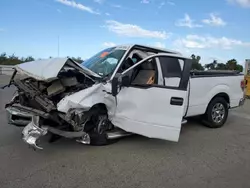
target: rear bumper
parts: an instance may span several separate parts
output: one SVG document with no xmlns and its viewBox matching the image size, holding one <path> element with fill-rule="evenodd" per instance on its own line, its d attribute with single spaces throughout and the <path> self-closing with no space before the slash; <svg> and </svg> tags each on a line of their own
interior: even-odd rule
<svg viewBox="0 0 250 188">
<path fill-rule="evenodd" d="M 240 99 L 239 104 L 239 106 L 243 106 L 245 102 L 245 98 L 241 98 L 243 99 Z"/>
</svg>

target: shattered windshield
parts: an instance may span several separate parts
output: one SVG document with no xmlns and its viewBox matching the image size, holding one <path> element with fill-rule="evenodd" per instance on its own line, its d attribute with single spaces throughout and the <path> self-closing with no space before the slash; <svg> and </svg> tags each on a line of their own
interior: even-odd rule
<svg viewBox="0 0 250 188">
<path fill-rule="evenodd" d="M 103 77 L 108 75 L 112 73 L 116 67 L 117 64 L 119 63 L 123 56 L 126 51 L 127 50 L 117 48 L 115 47 L 111 47 L 113 48 L 108 48 L 104 50 L 103 50 L 92 57 L 83 62 L 82 65 L 99 75 Z"/>
</svg>

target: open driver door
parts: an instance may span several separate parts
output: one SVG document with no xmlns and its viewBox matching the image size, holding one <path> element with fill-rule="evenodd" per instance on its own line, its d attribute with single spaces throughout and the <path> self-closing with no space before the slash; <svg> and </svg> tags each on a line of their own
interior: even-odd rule
<svg viewBox="0 0 250 188">
<path fill-rule="evenodd" d="M 112 123 L 116 126 L 128 132 L 129 132 L 145 136 L 150 138 L 154 138 L 178 142 L 180 133 L 184 109 L 184 101 L 186 101 L 188 81 L 189 81 L 191 65 L 191 60 L 171 54 L 158 54 L 149 57 L 139 62 L 125 71 L 120 75 L 115 76 L 112 82 L 112 93 L 117 99 L 117 107 Z M 170 63 L 168 62 L 162 62 L 167 60 L 161 57 L 167 57 L 167 59 L 175 58 L 183 60 L 184 64 L 179 75 L 179 83 L 175 86 L 169 86 L 165 85 L 165 82 L 162 84 L 148 82 L 144 83 L 134 83 L 129 75 L 133 75 L 132 71 L 134 71 L 143 64 L 147 63 L 151 60 L 156 63 L 156 72 L 157 78 L 166 76 L 168 75 L 163 75 L 163 70 L 164 66 L 160 66 L 164 63 Z M 119 92 L 117 88 L 120 88 Z"/>
</svg>

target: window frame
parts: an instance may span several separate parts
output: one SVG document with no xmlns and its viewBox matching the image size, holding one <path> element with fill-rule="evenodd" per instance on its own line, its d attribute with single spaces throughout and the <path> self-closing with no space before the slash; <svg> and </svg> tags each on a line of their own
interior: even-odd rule
<svg viewBox="0 0 250 188">
<path fill-rule="evenodd" d="M 181 77 L 180 83 L 178 87 L 169 86 L 154 84 L 135 84 L 128 86 L 131 87 L 137 87 L 145 89 L 153 87 L 165 88 L 168 89 L 181 90 L 186 91 L 188 86 L 188 82 L 190 77 L 190 72 L 192 63 L 191 59 L 175 54 L 162 53 L 156 54 L 149 56 L 146 58 L 140 61 L 121 73 L 121 76 L 126 76 L 127 73 L 131 70 L 148 60 L 152 58 L 156 58 L 156 63 L 157 61 L 157 58 L 162 57 L 168 57 L 180 59 L 184 61 L 184 64 L 182 72 Z M 161 73 L 164 79 L 163 72 L 159 72 L 158 75 Z M 158 66 L 157 62 L 156 64 L 156 66 Z"/>
</svg>

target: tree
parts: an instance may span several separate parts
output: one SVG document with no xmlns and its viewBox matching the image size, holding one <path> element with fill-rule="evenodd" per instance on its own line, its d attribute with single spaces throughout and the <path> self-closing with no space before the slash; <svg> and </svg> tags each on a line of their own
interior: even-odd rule
<svg viewBox="0 0 250 188">
<path fill-rule="evenodd" d="M 217 70 L 227 70 L 227 68 L 226 64 L 222 63 L 218 63 L 216 69 Z"/>
<path fill-rule="evenodd" d="M 36 60 L 31 56 L 29 56 L 25 58 L 24 57 L 20 58 L 18 57 L 14 54 L 7 56 L 7 55 L 5 52 L 1 54 L 0 57 L 0 65 L 14 65 L 19 64 L 25 62 L 32 61 Z"/>
<path fill-rule="evenodd" d="M 34 61 L 36 59 L 31 56 L 25 57 L 19 57 L 14 54 L 8 56 L 5 52 L 1 54 L 0 55 L 0 65 L 13 65 L 20 64 L 26 62 Z M 77 62 L 80 63 L 84 62 L 83 61 L 80 57 L 74 58 L 76 57 L 71 57 L 71 58 L 72 59 Z M 54 57 L 50 56 L 49 59 L 51 59 Z M 69 58 L 70 58 L 69 56 L 66 57 Z M 40 58 L 37 59 L 40 60 Z"/>
<path fill-rule="evenodd" d="M 222 63 L 219 63 L 215 60 L 211 63 L 205 65 L 205 69 L 206 68 L 209 70 L 233 70 L 231 71 L 235 70 L 241 72 L 243 71 L 243 66 L 237 63 L 238 62 L 234 59 L 230 59 L 232 60 L 228 60 L 226 64 Z"/>
<path fill-rule="evenodd" d="M 232 60 L 228 60 L 226 64 L 228 70 L 236 70 L 237 61 L 234 59 L 230 59 Z"/>
<path fill-rule="evenodd" d="M 200 56 L 196 56 L 193 54 L 191 55 L 192 61 L 192 70 L 204 70 L 204 67 L 199 63 L 201 59 L 201 57 Z"/>
<path fill-rule="evenodd" d="M 8 57 L 5 62 L 2 63 L 9 65 L 14 65 L 22 63 L 22 61 L 16 56 L 14 55 L 16 54 L 13 54 L 9 56 Z"/>
<path fill-rule="evenodd" d="M 236 66 L 236 70 L 240 72 L 243 72 L 243 66 L 238 64 Z"/>
<path fill-rule="evenodd" d="M 243 70 L 243 66 L 237 63 L 237 60 L 233 59 L 229 60 L 228 60 L 226 64 L 228 70 L 236 70 L 240 72 L 244 71 Z"/>
<path fill-rule="evenodd" d="M 4 63 L 7 59 L 7 57 L 6 53 L 2 53 L 0 56 L 0 65 Z"/>
<path fill-rule="evenodd" d="M 207 70 L 212 70 L 216 69 L 218 64 L 217 61 L 218 60 L 215 60 L 211 63 L 207 64 L 205 64 L 205 68 L 209 69 Z"/>
<path fill-rule="evenodd" d="M 27 56 L 29 57 L 25 58 L 24 62 L 28 62 L 36 60 L 31 56 Z"/>
</svg>

